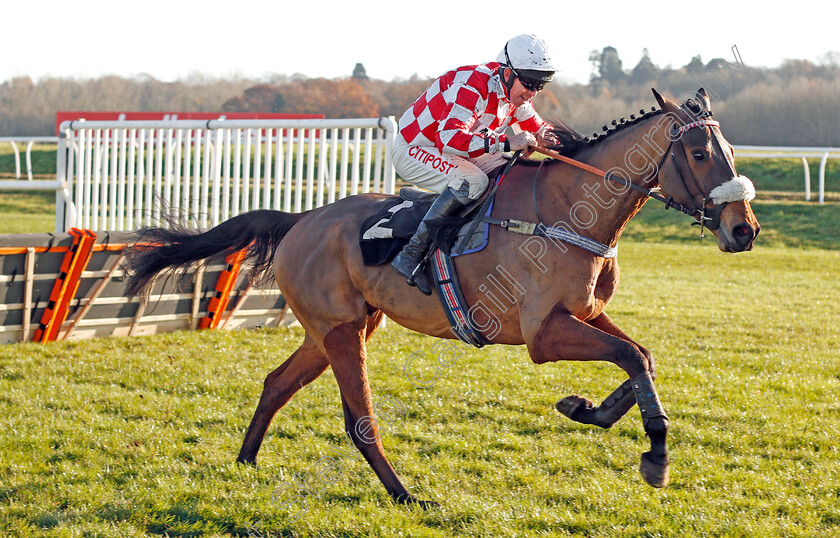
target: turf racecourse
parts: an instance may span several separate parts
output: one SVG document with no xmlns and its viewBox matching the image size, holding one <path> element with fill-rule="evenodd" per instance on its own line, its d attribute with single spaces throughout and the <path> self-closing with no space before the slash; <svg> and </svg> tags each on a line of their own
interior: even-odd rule
<svg viewBox="0 0 840 538">
<path fill-rule="evenodd" d="M 328 371 L 277 414 L 261 451 L 259 469 L 233 464 L 265 375 L 299 345 L 301 329 L 183 332 L 147 337 L 3 346 L 0 350 L 0 533 L 5 536 L 617 536 L 831 536 L 840 533 L 840 367 L 836 354 L 840 336 L 837 282 L 840 256 L 828 232 L 823 246 L 786 247 L 783 236 L 740 255 L 722 255 L 709 239 L 700 244 L 686 225 L 682 241 L 658 242 L 646 227 L 620 244 L 622 286 L 607 311 L 625 330 L 646 345 L 658 359 L 659 391 L 671 419 L 672 485 L 661 491 L 645 486 L 637 470 L 640 455 L 648 446 L 637 407 L 609 431 L 570 423 L 551 408 L 558 398 L 576 392 L 599 400 L 624 379 L 616 366 L 597 363 L 531 364 L 523 347 L 496 346 L 467 352 L 426 388 L 417 388 L 404 374 L 405 361 L 414 354 L 416 379 L 434 379 L 433 340 L 390 324 L 372 339 L 368 357 L 374 401 L 386 395 L 403 408 L 382 425 L 385 449 L 410 492 L 442 504 L 430 512 L 394 505 L 366 463 L 345 447 L 342 411 L 334 376 Z M 671 223 L 656 223 L 667 237 Z"/>
</svg>

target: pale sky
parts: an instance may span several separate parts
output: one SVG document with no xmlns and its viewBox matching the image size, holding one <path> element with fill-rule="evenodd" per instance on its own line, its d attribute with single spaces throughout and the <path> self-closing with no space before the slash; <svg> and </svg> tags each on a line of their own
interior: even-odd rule
<svg viewBox="0 0 840 538">
<path fill-rule="evenodd" d="M 525 32 L 543 37 L 559 70 L 558 77 L 586 83 L 593 68 L 588 60 L 590 51 L 615 46 L 627 70 L 636 65 L 646 47 L 655 65 L 681 67 L 699 53 L 704 63 L 715 57 L 734 62 L 732 47 L 736 45 L 746 66 L 776 67 L 786 58 L 816 61 L 829 51 L 840 51 L 836 26 L 840 9 L 827 2 L 800 0 L 786 8 L 737 1 L 706 0 L 702 2 L 552 1 L 537 2 L 432 0 L 417 2 L 398 0 L 321 1 L 259 0 L 140 0 L 136 2 L 93 0 L 62 0 L 4 1 L 0 7 L 0 83 L 15 76 L 94 78 L 110 74 L 128 77 L 145 73 L 165 82 L 185 78 L 194 73 L 218 77 L 261 78 L 271 73 L 333 78 L 349 76 L 357 62 L 363 63 L 370 78 L 388 80 L 413 76 L 434 77 L 455 66 L 493 61 L 507 39 Z"/>
</svg>

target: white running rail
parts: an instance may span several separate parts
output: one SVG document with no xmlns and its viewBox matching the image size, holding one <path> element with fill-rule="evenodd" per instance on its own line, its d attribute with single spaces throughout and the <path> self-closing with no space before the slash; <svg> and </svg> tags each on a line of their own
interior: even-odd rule
<svg viewBox="0 0 840 538">
<path fill-rule="evenodd" d="M 29 181 L 33 181 L 33 177 L 31 155 L 32 148 L 35 143 L 44 144 L 58 144 L 58 137 L 54 136 L 23 136 L 21 137 L 0 137 L 0 143 L 7 143 L 11 145 L 15 156 L 15 176 L 17 180 L 21 180 L 20 150 L 18 146 L 18 142 L 22 143 L 26 143 L 26 150 L 25 154 L 27 178 Z"/>
<path fill-rule="evenodd" d="M 810 171 L 807 158 L 820 158 L 818 186 L 818 204 L 824 204 L 825 181 L 826 164 L 829 158 L 836 159 L 840 158 L 840 148 L 828 147 L 788 147 L 766 146 L 755 146 L 735 145 L 735 157 L 754 158 L 801 158 L 804 169 L 805 200 L 810 201 L 811 193 Z"/>
</svg>

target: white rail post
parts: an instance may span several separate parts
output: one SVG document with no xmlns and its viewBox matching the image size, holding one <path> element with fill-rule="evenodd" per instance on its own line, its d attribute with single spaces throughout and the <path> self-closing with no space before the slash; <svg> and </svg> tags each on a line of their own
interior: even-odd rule
<svg viewBox="0 0 840 538">
<path fill-rule="evenodd" d="M 318 146 L 319 150 L 317 182 L 317 197 L 315 201 L 316 208 L 324 205 L 326 197 L 325 194 L 326 187 L 327 168 L 328 164 L 327 159 L 327 128 L 323 128 L 319 130 L 319 139 Z"/>
<path fill-rule="evenodd" d="M 116 230 L 118 217 L 117 208 L 118 173 L 119 141 L 119 135 L 122 130 L 116 129 L 112 129 L 113 135 L 111 149 L 111 157 L 109 178 L 110 182 L 108 194 L 109 194 L 108 208 L 109 218 L 108 230 Z"/>
<path fill-rule="evenodd" d="M 284 128 L 278 127 L 275 131 L 275 158 L 273 182 L 273 198 L 272 209 L 277 210 L 281 210 L 282 198 L 281 200 L 282 191 L 283 171 L 285 166 L 284 161 L 283 136 Z"/>
<path fill-rule="evenodd" d="M 145 156 L 147 148 L 146 142 L 147 128 L 139 128 L 139 138 L 137 142 L 136 172 L 134 185 L 134 210 L 133 225 L 139 227 L 144 225 L 143 219 L 144 199 L 144 185 L 147 179 L 145 161 Z"/>
<path fill-rule="evenodd" d="M 265 140 L 264 161 L 262 179 L 262 188 L 263 192 L 262 199 L 262 209 L 271 209 L 271 196 L 273 155 L 272 150 L 273 129 L 267 128 L 265 131 Z"/>
<path fill-rule="evenodd" d="M 86 134 L 84 147 L 80 148 L 84 153 L 84 166 L 79 176 L 79 181 L 83 184 L 82 197 L 82 201 L 79 206 L 81 209 L 77 223 L 78 227 L 90 229 L 90 221 L 92 202 L 92 187 L 94 152 L 94 138 L 95 132 L 91 129 L 84 129 Z"/>
<path fill-rule="evenodd" d="M 824 204 L 824 196 L 825 174 L 825 170 L 829 153 L 825 152 L 822 158 L 820 163 L 819 176 L 819 183 L 818 187 L 819 191 L 818 198 L 818 202 L 820 205 Z"/>
<path fill-rule="evenodd" d="M 384 129 L 380 128 L 375 130 L 376 139 L 373 146 L 374 148 L 374 169 L 373 186 L 372 188 L 374 192 L 381 192 L 382 180 L 382 164 L 383 142 L 385 137 L 385 133 Z"/>
<path fill-rule="evenodd" d="M 158 223 L 152 221 L 154 217 L 153 213 L 154 201 L 154 179 L 155 175 L 154 160 L 155 153 L 154 149 L 155 145 L 155 135 L 158 129 L 152 128 L 148 128 L 148 139 L 146 151 L 145 177 L 144 192 L 144 203 L 145 225 L 151 226 Z"/>
<path fill-rule="evenodd" d="M 354 143 L 353 148 L 353 153 L 351 175 L 351 183 L 350 194 L 355 195 L 359 194 L 360 180 L 360 171 L 361 135 L 361 128 L 358 127 L 353 129 L 353 139 Z"/>
<path fill-rule="evenodd" d="M 807 159 L 806 157 L 801 157 L 804 168 L 805 193 L 805 201 L 810 201 L 811 196 L 810 183 L 810 171 Z"/>
<path fill-rule="evenodd" d="M 182 223 L 187 223 L 190 215 L 190 193 L 192 173 L 193 137 L 193 129 L 186 129 L 184 135 L 184 143 L 181 182 L 181 189 L 178 215 Z"/>
<path fill-rule="evenodd" d="M 224 129 L 224 138 L 223 147 L 222 178 L 223 178 L 221 207 L 222 211 L 221 219 L 224 221 L 230 219 L 230 175 L 231 153 L 231 129 Z"/>
<path fill-rule="evenodd" d="M 231 211 L 232 216 L 238 216 L 243 210 L 240 200 L 241 185 L 242 137 L 242 130 L 238 128 L 233 131 L 233 142 L 234 150 L 233 161 L 233 175 Z"/>
<path fill-rule="evenodd" d="M 315 139 L 317 129 L 308 129 L 307 132 L 306 163 L 306 187 L 305 208 L 307 211 L 313 208 L 314 193 L 315 185 L 314 181 L 315 159 Z"/>
<path fill-rule="evenodd" d="M 157 191 L 162 198 L 161 202 L 165 204 L 165 209 L 171 213 L 173 209 L 171 204 L 174 179 L 174 174 L 173 167 L 175 166 L 174 159 L 175 148 L 174 141 L 174 130 L 170 128 L 165 131 L 166 135 L 165 142 L 165 151 L 163 157 L 164 161 L 163 184 L 163 191 Z"/>
<path fill-rule="evenodd" d="M 34 144 L 34 140 L 30 140 L 27 145 L 26 154 L 27 176 L 29 181 L 33 180 L 32 164 L 31 159 L 31 150 Z"/>
<path fill-rule="evenodd" d="M 305 139 L 304 136 L 306 129 L 300 128 L 297 131 L 297 140 L 295 169 L 294 204 L 293 212 L 297 213 L 302 212 L 303 188 L 304 143 Z"/>
<path fill-rule="evenodd" d="M 180 205 L 181 201 L 182 191 L 183 151 L 183 139 L 184 129 L 177 129 L 175 136 L 175 148 L 173 168 L 172 189 L 171 199 L 169 201 L 170 205 L 170 209 L 175 216 L 180 219 L 182 214 Z"/>
<path fill-rule="evenodd" d="M 103 158 L 102 154 L 103 134 L 103 129 L 96 129 L 94 133 L 92 170 L 91 197 L 89 217 L 84 228 L 99 230 L 104 229 L 99 227 L 99 216 L 101 193 L 102 169 L 102 162 Z"/>
<path fill-rule="evenodd" d="M 75 218 L 75 208 L 71 200 L 71 185 L 67 177 L 67 161 L 68 155 L 66 131 L 62 131 L 58 143 L 56 162 L 56 179 L 61 185 L 60 189 L 56 192 L 56 202 L 55 233 L 61 233 L 70 228 L 70 224 Z"/>
<path fill-rule="evenodd" d="M 256 128 L 254 136 L 254 158 L 252 178 L 252 197 L 250 205 L 251 210 L 261 209 L 260 200 L 262 173 L 262 128 Z"/>
<path fill-rule="evenodd" d="M 384 187 L 383 192 L 393 194 L 395 189 L 395 171 L 393 165 L 392 156 L 393 144 L 397 131 L 398 125 L 393 115 L 388 117 L 380 119 L 380 124 L 385 123 L 385 146 L 386 150 L 384 162 Z"/>
<path fill-rule="evenodd" d="M 371 170 L 372 148 L 373 148 L 372 141 L 374 129 L 368 127 L 365 131 L 365 139 L 362 176 L 362 193 L 368 193 L 371 189 Z"/>
<path fill-rule="evenodd" d="M 224 149 L 223 140 L 223 135 L 226 129 L 216 128 L 214 132 L 213 160 L 211 168 L 211 194 L 210 198 L 211 208 L 211 218 L 210 225 L 214 227 L 220 224 L 220 215 L 221 205 L 220 200 L 222 199 L 221 190 L 223 154 Z M 211 131 L 207 130 L 208 137 Z"/>
<path fill-rule="evenodd" d="M 125 196 L 126 188 L 126 168 L 128 165 L 127 159 L 128 143 L 128 133 L 126 129 L 119 130 L 120 136 L 118 175 L 117 200 L 117 230 L 121 231 L 125 230 L 126 216 Z"/>
<path fill-rule="evenodd" d="M 128 152 L 126 187 L 126 202 L 125 216 L 126 222 L 125 229 L 130 230 L 134 228 L 134 216 L 135 181 L 137 168 L 135 159 L 137 148 L 137 129 L 133 128 L 129 130 Z"/>
<path fill-rule="evenodd" d="M 338 128 L 333 128 L 330 132 L 330 163 L 327 175 L 328 187 L 328 199 L 327 203 L 335 202 L 337 185 L 336 180 L 336 172 L 338 168 L 337 159 L 338 154 L 339 134 Z"/>
<path fill-rule="evenodd" d="M 348 166 L 350 142 L 350 128 L 344 128 L 342 132 L 342 143 L 340 171 L 339 199 L 347 196 L 348 182 Z"/>
<path fill-rule="evenodd" d="M 291 212 L 292 197 L 293 185 L 292 181 L 293 173 L 292 175 L 294 156 L 294 128 L 287 128 L 286 133 L 286 150 L 284 176 L 283 184 L 284 186 L 282 211 Z"/>
<path fill-rule="evenodd" d="M 19 149 L 15 141 L 11 140 L 9 142 L 13 149 L 15 156 L 15 161 L 16 179 L 20 179 L 21 172 L 20 171 L 20 156 Z"/>
<path fill-rule="evenodd" d="M 244 140 L 245 144 L 243 158 L 242 179 L 241 204 L 244 213 L 251 209 L 250 204 L 250 190 L 249 190 L 251 178 L 251 161 L 252 131 L 251 127 L 244 130 Z"/>
</svg>

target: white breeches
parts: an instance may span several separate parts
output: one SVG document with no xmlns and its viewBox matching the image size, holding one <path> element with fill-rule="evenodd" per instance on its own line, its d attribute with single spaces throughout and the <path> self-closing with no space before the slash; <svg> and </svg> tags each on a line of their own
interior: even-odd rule
<svg viewBox="0 0 840 538">
<path fill-rule="evenodd" d="M 397 173 L 405 180 L 419 187 L 440 193 L 450 186 L 457 194 L 461 202 L 466 203 L 478 199 L 490 183 L 486 173 L 503 163 L 505 158 L 503 153 L 488 154 L 472 159 L 441 152 L 436 146 L 414 146 L 407 144 L 402 135 L 397 134 L 393 148 L 393 162 Z"/>
</svg>

